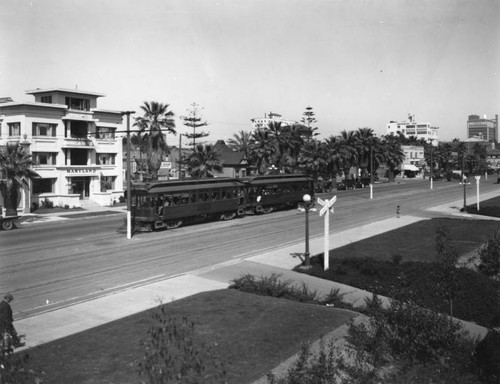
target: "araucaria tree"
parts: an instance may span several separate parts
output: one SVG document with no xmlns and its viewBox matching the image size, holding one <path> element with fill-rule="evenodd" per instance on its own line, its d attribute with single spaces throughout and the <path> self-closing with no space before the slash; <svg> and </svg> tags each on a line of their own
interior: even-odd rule
<svg viewBox="0 0 500 384">
<path fill-rule="evenodd" d="M 183 135 L 191 140 L 191 144 L 194 151 L 196 148 L 196 140 L 208 136 L 210 133 L 202 131 L 196 131 L 200 128 L 208 125 L 208 122 L 202 119 L 201 113 L 201 109 L 198 104 L 192 103 L 188 112 L 188 116 L 181 116 L 184 125 L 192 129 L 192 133 L 187 133 Z"/>
<path fill-rule="evenodd" d="M 17 211 L 21 189 L 29 190 L 29 181 L 40 177 L 32 168 L 35 164 L 29 153 L 28 154 L 18 142 L 14 144 L 7 144 L 0 152 L 0 166 L 1 182 L 0 186 L 4 201 L 4 205 L 7 210 Z"/>
<path fill-rule="evenodd" d="M 146 142 L 147 161 L 149 177 L 154 180 L 158 180 L 158 174 L 164 155 L 168 153 L 168 148 L 166 140 L 166 134 L 171 133 L 176 134 L 175 126 L 174 113 L 168 109 L 170 105 L 153 101 L 151 102 L 146 102 L 140 107 L 144 115 L 135 119 L 134 125 L 139 129 L 139 133 L 143 135 Z"/>
</svg>

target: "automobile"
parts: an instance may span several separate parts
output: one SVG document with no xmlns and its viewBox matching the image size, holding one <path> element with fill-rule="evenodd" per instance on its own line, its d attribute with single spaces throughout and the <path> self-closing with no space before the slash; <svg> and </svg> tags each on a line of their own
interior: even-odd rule
<svg viewBox="0 0 500 384">
<path fill-rule="evenodd" d="M 17 227 L 19 216 L 15 215 L 11 215 L 3 214 L 0 217 L 0 227 L 4 230 L 11 230 Z"/>
</svg>

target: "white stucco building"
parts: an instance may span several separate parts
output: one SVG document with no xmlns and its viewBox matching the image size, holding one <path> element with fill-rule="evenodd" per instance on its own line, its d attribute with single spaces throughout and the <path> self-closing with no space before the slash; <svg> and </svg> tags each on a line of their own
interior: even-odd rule
<svg viewBox="0 0 500 384">
<path fill-rule="evenodd" d="M 297 121 L 283 119 L 282 116 L 276 113 L 271 112 L 268 114 L 264 114 L 264 117 L 251 119 L 251 122 L 254 130 L 257 129 L 267 128 L 269 124 L 269 123 L 273 122 L 277 123 L 281 123 L 282 126 L 287 126 L 297 124 Z"/>
<path fill-rule="evenodd" d="M 408 138 L 412 136 L 418 139 L 423 139 L 429 143 L 438 141 L 438 131 L 439 127 L 431 126 L 430 122 L 417 122 L 414 115 L 410 114 L 408 116 L 408 120 L 404 121 L 390 121 L 387 125 L 387 135 L 395 135 L 402 134 Z"/>
<path fill-rule="evenodd" d="M 118 111 L 99 109 L 97 105 L 97 98 L 105 96 L 99 93 L 57 88 L 28 90 L 27 95 L 33 95 L 35 100 L 31 102 L 16 102 L 6 98 L 0 104 L 0 147 L 10 143 L 19 142 L 31 153 L 33 160 L 38 164 L 33 168 L 42 178 L 35 181 L 28 192 L 23 191 L 23 198 L 20 204 L 19 211 L 28 213 L 33 203 L 41 205 L 49 201 L 55 206 L 74 207 L 96 204 L 104 206 L 113 204 L 123 195 L 122 148 L 121 138 L 117 137 L 116 132 L 122 130 L 122 113 Z"/>
</svg>

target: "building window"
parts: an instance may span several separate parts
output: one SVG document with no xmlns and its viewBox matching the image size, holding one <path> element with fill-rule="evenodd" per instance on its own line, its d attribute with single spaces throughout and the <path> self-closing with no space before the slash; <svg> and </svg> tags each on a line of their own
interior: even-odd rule
<svg viewBox="0 0 500 384">
<path fill-rule="evenodd" d="M 108 190 L 114 190 L 115 188 L 115 184 L 116 176 L 101 176 L 101 192 L 105 192 Z"/>
<path fill-rule="evenodd" d="M 14 123 L 8 123 L 9 132 L 9 136 L 20 136 L 20 123 L 18 122 Z"/>
<path fill-rule="evenodd" d="M 90 100 L 88 99 L 65 97 L 65 102 L 69 109 L 78 110 L 82 110 L 89 111 L 90 109 Z"/>
<path fill-rule="evenodd" d="M 101 153 L 99 154 L 98 155 L 98 164 L 101 165 L 115 165 L 115 159 L 116 155 L 114 154 L 105 153 Z"/>
<path fill-rule="evenodd" d="M 52 96 L 42 96 L 41 98 L 41 102 L 43 103 L 47 103 L 51 104 L 52 102 Z"/>
<path fill-rule="evenodd" d="M 57 125 L 55 124 L 41 123 L 34 122 L 32 125 L 32 135 L 35 136 L 48 136 L 55 137 L 56 135 L 56 129 Z"/>
<path fill-rule="evenodd" d="M 33 194 L 50 193 L 54 192 L 53 187 L 56 179 L 52 178 L 48 178 L 46 179 L 34 179 L 33 182 Z"/>
<path fill-rule="evenodd" d="M 55 165 L 56 163 L 57 153 L 45 152 L 33 152 L 32 155 L 33 160 L 39 165 Z"/>
<path fill-rule="evenodd" d="M 101 139 L 114 139 L 115 137 L 115 133 L 116 129 L 115 128 L 105 127 L 101 127 L 97 126 L 96 129 L 96 138 Z"/>
</svg>

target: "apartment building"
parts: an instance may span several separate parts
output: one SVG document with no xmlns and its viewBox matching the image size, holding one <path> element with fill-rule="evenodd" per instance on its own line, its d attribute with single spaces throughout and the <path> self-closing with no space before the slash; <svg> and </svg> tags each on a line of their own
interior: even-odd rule
<svg viewBox="0 0 500 384">
<path fill-rule="evenodd" d="M 259 129 L 267 128 L 270 122 L 278 123 L 281 123 L 282 126 L 285 126 L 297 124 L 297 121 L 283 119 L 281 115 L 276 113 L 271 112 L 268 114 L 264 113 L 264 117 L 251 119 L 251 122 L 254 130 Z"/>
<path fill-rule="evenodd" d="M 16 102 L 9 98 L 3 98 L 4 102 L 0 102 L 0 147 L 10 143 L 18 142 L 26 148 L 36 163 L 34 170 L 42 177 L 34 181 L 29 191 L 23 191 L 23 197 L 19 208 L 19 212 L 29 212 L 31 207 L 47 204 L 64 207 L 78 207 L 95 204 L 103 206 L 112 205 L 124 194 L 123 185 L 122 142 L 117 132 L 122 130 L 122 112 L 97 108 L 97 99 L 105 95 L 99 93 L 59 88 L 37 89 L 25 92 L 35 97 L 33 102 Z"/>
<path fill-rule="evenodd" d="M 412 136 L 418 139 L 423 139 L 429 143 L 438 141 L 438 127 L 433 126 L 428 122 L 416 122 L 415 115 L 409 114 L 408 116 L 408 120 L 402 121 L 390 121 L 387 125 L 387 135 L 397 135 L 401 134 L 408 138 Z"/>
</svg>

